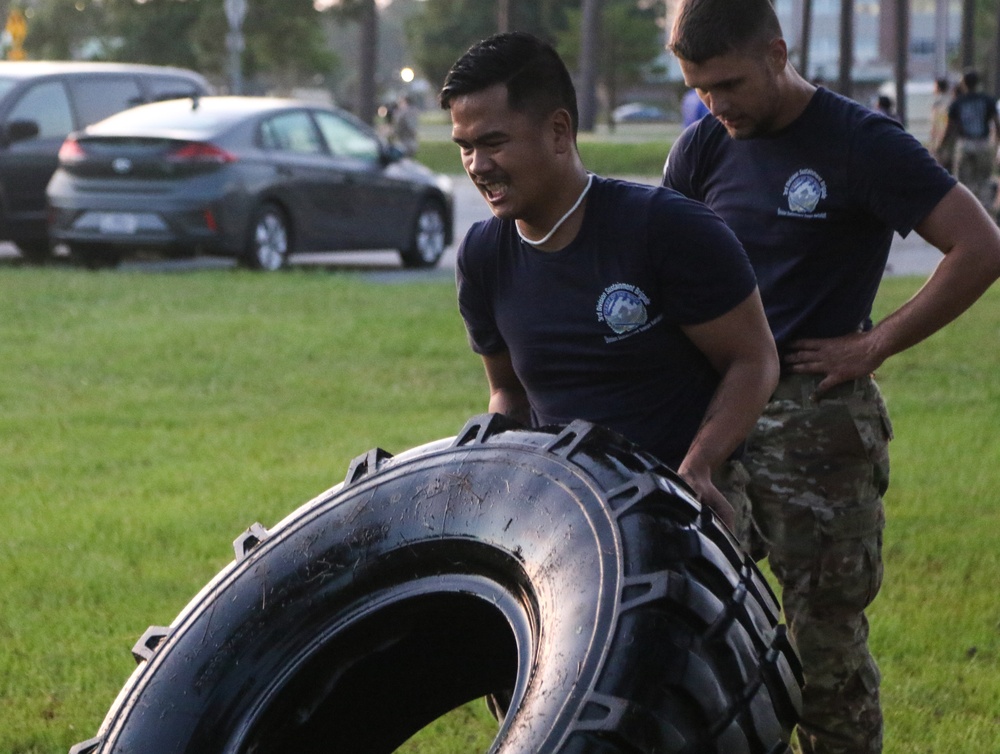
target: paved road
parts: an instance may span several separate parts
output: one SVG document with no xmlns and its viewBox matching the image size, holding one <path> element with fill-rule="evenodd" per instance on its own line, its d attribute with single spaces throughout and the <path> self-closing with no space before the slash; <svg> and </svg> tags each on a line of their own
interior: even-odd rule
<svg viewBox="0 0 1000 754">
<path fill-rule="evenodd" d="M 433 270 L 420 271 L 402 270 L 396 251 L 375 252 L 315 253 L 296 255 L 293 259 L 294 266 L 365 272 L 389 282 L 433 278 L 451 278 L 453 274 L 457 241 L 446 250 L 438 267 Z M 912 232 L 906 240 L 896 235 L 890 254 L 887 270 L 887 275 L 928 275 L 940 258 L 940 253 Z M 455 239 L 461 239 L 473 222 L 489 217 L 489 211 L 484 201 L 465 176 L 455 176 L 456 205 Z M 159 272 L 181 272 L 202 269 L 233 267 L 234 262 L 228 259 L 201 258 L 192 260 L 153 261 L 149 260 L 130 261 L 121 265 L 120 270 Z M 16 248 L 8 244 L 0 244 L 0 267 L 20 263 Z M 657 178 L 635 178 L 640 181 L 656 182 Z"/>
</svg>

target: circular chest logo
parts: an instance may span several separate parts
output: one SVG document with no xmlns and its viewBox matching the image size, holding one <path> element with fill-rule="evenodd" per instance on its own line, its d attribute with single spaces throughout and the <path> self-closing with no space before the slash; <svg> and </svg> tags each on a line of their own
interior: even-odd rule
<svg viewBox="0 0 1000 754">
<path fill-rule="evenodd" d="M 647 306 L 650 300 L 638 287 L 628 284 L 620 283 L 607 287 L 599 299 L 597 307 L 598 320 L 604 322 L 617 334 L 627 333 L 646 324 L 648 320 Z"/>
<path fill-rule="evenodd" d="M 807 169 L 796 171 L 786 183 L 784 190 L 784 194 L 787 198 L 789 210 L 794 213 L 803 214 L 813 213 L 821 199 L 827 197 L 827 189 L 825 181 L 814 171 Z"/>
</svg>

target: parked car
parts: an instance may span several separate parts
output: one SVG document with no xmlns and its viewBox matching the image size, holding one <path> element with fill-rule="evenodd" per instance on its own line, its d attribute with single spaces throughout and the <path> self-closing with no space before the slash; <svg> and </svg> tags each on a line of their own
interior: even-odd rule
<svg viewBox="0 0 1000 754">
<path fill-rule="evenodd" d="M 636 122 L 662 122 L 667 120 L 667 113 L 658 107 L 641 103 L 628 103 L 615 108 L 612 113 L 612 118 L 615 123 Z"/>
<path fill-rule="evenodd" d="M 343 110 L 290 99 L 220 96 L 155 103 L 124 111 L 67 138 L 60 152 L 60 165 L 48 187 L 50 234 L 54 241 L 68 244 L 71 256 L 89 266 L 115 265 L 125 256 L 143 249 L 170 256 L 198 253 L 236 257 L 243 265 L 264 270 L 279 270 L 293 252 L 374 249 L 397 249 L 405 267 L 433 267 L 453 238 L 453 198 L 451 180 L 407 158 L 383 141 L 372 129 Z"/>
<path fill-rule="evenodd" d="M 200 74 L 183 69 L 156 66 L 102 63 L 29 61 L 0 63 L 0 240 L 13 241 L 28 260 L 41 262 L 50 254 L 46 230 L 46 187 L 57 166 L 57 154 L 67 134 L 129 107 L 158 100 L 209 93 L 209 84 Z"/>
</svg>

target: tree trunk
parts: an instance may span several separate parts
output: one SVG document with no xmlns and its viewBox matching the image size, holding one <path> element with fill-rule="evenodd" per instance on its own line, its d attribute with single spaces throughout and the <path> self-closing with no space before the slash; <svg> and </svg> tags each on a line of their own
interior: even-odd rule
<svg viewBox="0 0 1000 754">
<path fill-rule="evenodd" d="M 948 53 L 947 49 L 948 39 L 948 28 L 949 0 L 935 0 L 935 78 L 943 78 L 947 76 L 948 70 Z"/>
<path fill-rule="evenodd" d="M 976 0 L 963 0 L 962 7 L 961 59 L 961 65 L 963 69 L 971 68 L 975 66 L 975 28 Z"/>
<path fill-rule="evenodd" d="M 812 0 L 803 0 L 801 30 L 799 65 L 801 75 L 807 79 L 810 79 L 808 68 L 809 68 L 809 57 L 811 42 L 812 20 L 812 12 L 813 4 Z"/>
<path fill-rule="evenodd" d="M 854 48 L 854 0 L 841 0 L 840 21 L 840 53 L 838 87 L 840 93 L 846 97 L 852 97 L 852 79 Z"/>
<path fill-rule="evenodd" d="M 990 91 L 995 94 L 1000 92 L 1000 12 L 997 15 L 997 25 L 995 37 L 993 62 L 994 66 L 993 74 Z"/>
<path fill-rule="evenodd" d="M 583 0 L 582 9 L 581 39 L 578 94 L 580 114 L 580 131 L 591 132 L 595 129 L 597 109 L 597 93 L 598 61 L 600 42 L 601 0 Z"/>
<path fill-rule="evenodd" d="M 366 123 L 373 124 L 377 110 L 377 85 L 376 78 L 378 47 L 378 13 L 375 0 L 365 0 L 360 14 L 360 52 L 358 89 L 357 116 Z"/>
<path fill-rule="evenodd" d="M 511 31 L 511 0 L 497 0 L 497 29 L 499 33 L 503 33 Z"/>
<path fill-rule="evenodd" d="M 908 79 L 908 56 L 910 16 L 908 0 L 895 0 L 896 6 L 896 49 L 895 70 L 896 94 L 896 110 L 899 120 L 905 127 L 907 123 L 907 104 L 905 92 L 905 86 Z"/>
</svg>

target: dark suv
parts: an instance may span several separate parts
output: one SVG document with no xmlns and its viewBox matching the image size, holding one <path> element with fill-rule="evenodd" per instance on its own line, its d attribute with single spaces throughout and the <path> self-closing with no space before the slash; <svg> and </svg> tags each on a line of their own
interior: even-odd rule
<svg viewBox="0 0 1000 754">
<path fill-rule="evenodd" d="M 32 61 L 28 62 L 0 62 L 0 241 L 13 241 L 27 260 L 38 262 L 48 257 L 50 250 L 46 229 L 46 187 L 58 164 L 57 153 L 68 134 L 125 109 L 148 102 L 210 93 L 210 88 L 203 76 L 185 69 L 131 64 Z"/>
</svg>

